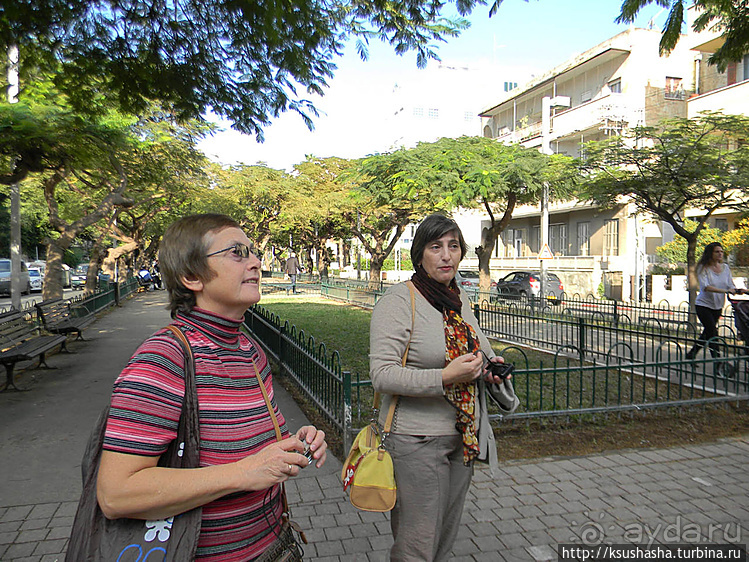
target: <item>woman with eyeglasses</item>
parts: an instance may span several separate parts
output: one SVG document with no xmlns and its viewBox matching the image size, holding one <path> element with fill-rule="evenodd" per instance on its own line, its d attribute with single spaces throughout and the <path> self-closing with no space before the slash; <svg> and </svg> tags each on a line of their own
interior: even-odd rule
<svg viewBox="0 0 749 562">
<path fill-rule="evenodd" d="M 311 462 L 320 468 L 326 460 L 325 433 L 307 425 L 291 436 L 274 399 L 270 365 L 260 346 L 240 330 L 246 309 L 260 300 L 260 260 L 252 253 L 252 244 L 233 218 L 215 214 L 203 214 L 180 219 L 166 230 L 159 253 L 160 268 L 168 292 L 173 324 L 183 331 L 193 350 L 199 411 L 200 467 L 192 469 L 162 468 L 158 462 L 176 436 L 185 388 L 184 352 L 173 335 L 165 328 L 158 331 L 140 346 L 115 382 L 97 484 L 99 506 L 107 518 L 163 520 L 202 506 L 202 523 L 194 559 L 226 562 L 255 560 L 275 541 L 282 514 L 279 484 L 295 476 Z M 265 387 L 284 438 L 277 442 L 273 424 L 260 385 Z M 305 445 L 311 450 L 311 460 L 304 456 Z"/>
</svg>

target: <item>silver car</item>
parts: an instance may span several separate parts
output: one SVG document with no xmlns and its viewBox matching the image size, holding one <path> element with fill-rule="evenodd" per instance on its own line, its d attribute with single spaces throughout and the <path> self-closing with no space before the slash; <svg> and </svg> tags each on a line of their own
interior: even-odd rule
<svg viewBox="0 0 749 562">
<path fill-rule="evenodd" d="M 43 282 L 44 278 L 40 270 L 35 268 L 29 268 L 28 270 L 30 282 L 30 290 L 33 292 L 41 292 L 43 289 Z"/>
<path fill-rule="evenodd" d="M 11 260 L 3 257 L 0 261 L 0 294 L 10 296 L 11 292 Z M 20 285 L 22 294 L 29 294 L 31 291 L 31 286 L 28 269 L 25 263 L 21 260 Z"/>
</svg>

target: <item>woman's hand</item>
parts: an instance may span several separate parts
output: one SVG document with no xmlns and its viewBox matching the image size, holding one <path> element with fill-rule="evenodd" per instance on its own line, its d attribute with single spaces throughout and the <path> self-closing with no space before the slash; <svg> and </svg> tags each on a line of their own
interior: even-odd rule
<svg viewBox="0 0 749 562">
<path fill-rule="evenodd" d="M 248 456 L 236 463 L 240 479 L 239 488 L 244 491 L 253 491 L 266 489 L 274 485 L 286 481 L 289 477 L 297 475 L 302 466 L 306 466 L 307 460 L 303 455 L 304 445 L 295 435 L 281 441 L 275 442 L 256 453 Z"/>
<path fill-rule="evenodd" d="M 311 426 L 304 426 L 297 431 L 296 436 L 303 444 L 308 444 L 316 467 L 319 468 L 323 466 L 326 460 L 327 450 L 327 444 L 325 440 L 325 433 Z M 302 455 L 301 467 L 307 466 L 308 462 L 307 458 Z"/>
<path fill-rule="evenodd" d="M 478 377 L 481 373 L 483 362 L 482 356 L 471 353 L 467 353 L 454 359 L 442 370 L 442 376 L 443 386 L 458 383 L 470 382 Z"/>
<path fill-rule="evenodd" d="M 500 364 L 504 364 L 504 359 L 500 356 L 493 356 L 485 366 L 483 370 L 484 380 L 489 383 L 501 384 L 504 380 L 513 378 L 511 374 L 507 375 L 504 379 L 498 376 L 493 375 L 491 371 L 491 363 Z"/>
</svg>

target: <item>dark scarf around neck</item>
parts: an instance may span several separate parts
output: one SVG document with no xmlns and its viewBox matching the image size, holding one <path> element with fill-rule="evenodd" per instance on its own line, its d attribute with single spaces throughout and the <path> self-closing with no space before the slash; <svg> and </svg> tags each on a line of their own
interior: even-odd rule
<svg viewBox="0 0 749 562">
<path fill-rule="evenodd" d="M 433 307 L 439 311 L 451 310 L 459 313 L 462 309 L 462 303 L 459 290 L 454 278 L 448 286 L 433 280 L 421 265 L 416 267 L 415 272 L 411 279 L 414 285 Z"/>
</svg>

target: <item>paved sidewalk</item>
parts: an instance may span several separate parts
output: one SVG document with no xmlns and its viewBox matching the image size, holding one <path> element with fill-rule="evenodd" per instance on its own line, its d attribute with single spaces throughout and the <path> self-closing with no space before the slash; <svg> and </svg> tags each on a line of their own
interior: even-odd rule
<svg viewBox="0 0 749 562">
<path fill-rule="evenodd" d="M 491 479 L 486 469 L 478 468 L 464 510 L 462 526 L 453 553 L 456 560 L 506 561 L 556 561 L 558 544 L 628 543 L 749 543 L 749 436 L 743 439 L 724 440 L 707 445 L 629 451 L 572 458 L 501 464 L 499 478 Z M 91 427 L 108 399 L 112 383 L 139 342 L 169 321 L 165 291 L 137 295 L 119 308 L 106 313 L 84 332 L 87 341 L 69 343 L 72 354 L 58 354 L 48 358 L 53 370 L 31 369 L 22 374 L 21 384 L 30 387 L 26 392 L 0 393 L 0 475 L 0 561 L 62 561 L 80 490 L 80 458 Z M 387 515 L 359 512 L 349 504 L 339 485 L 340 462 L 332 457 L 323 469 L 306 468 L 287 488 L 295 519 L 307 530 L 306 557 L 319 561 L 386 560 L 391 540 Z M 292 429 L 306 423 L 306 417 L 280 385 L 276 385 L 277 400 Z"/>
</svg>

